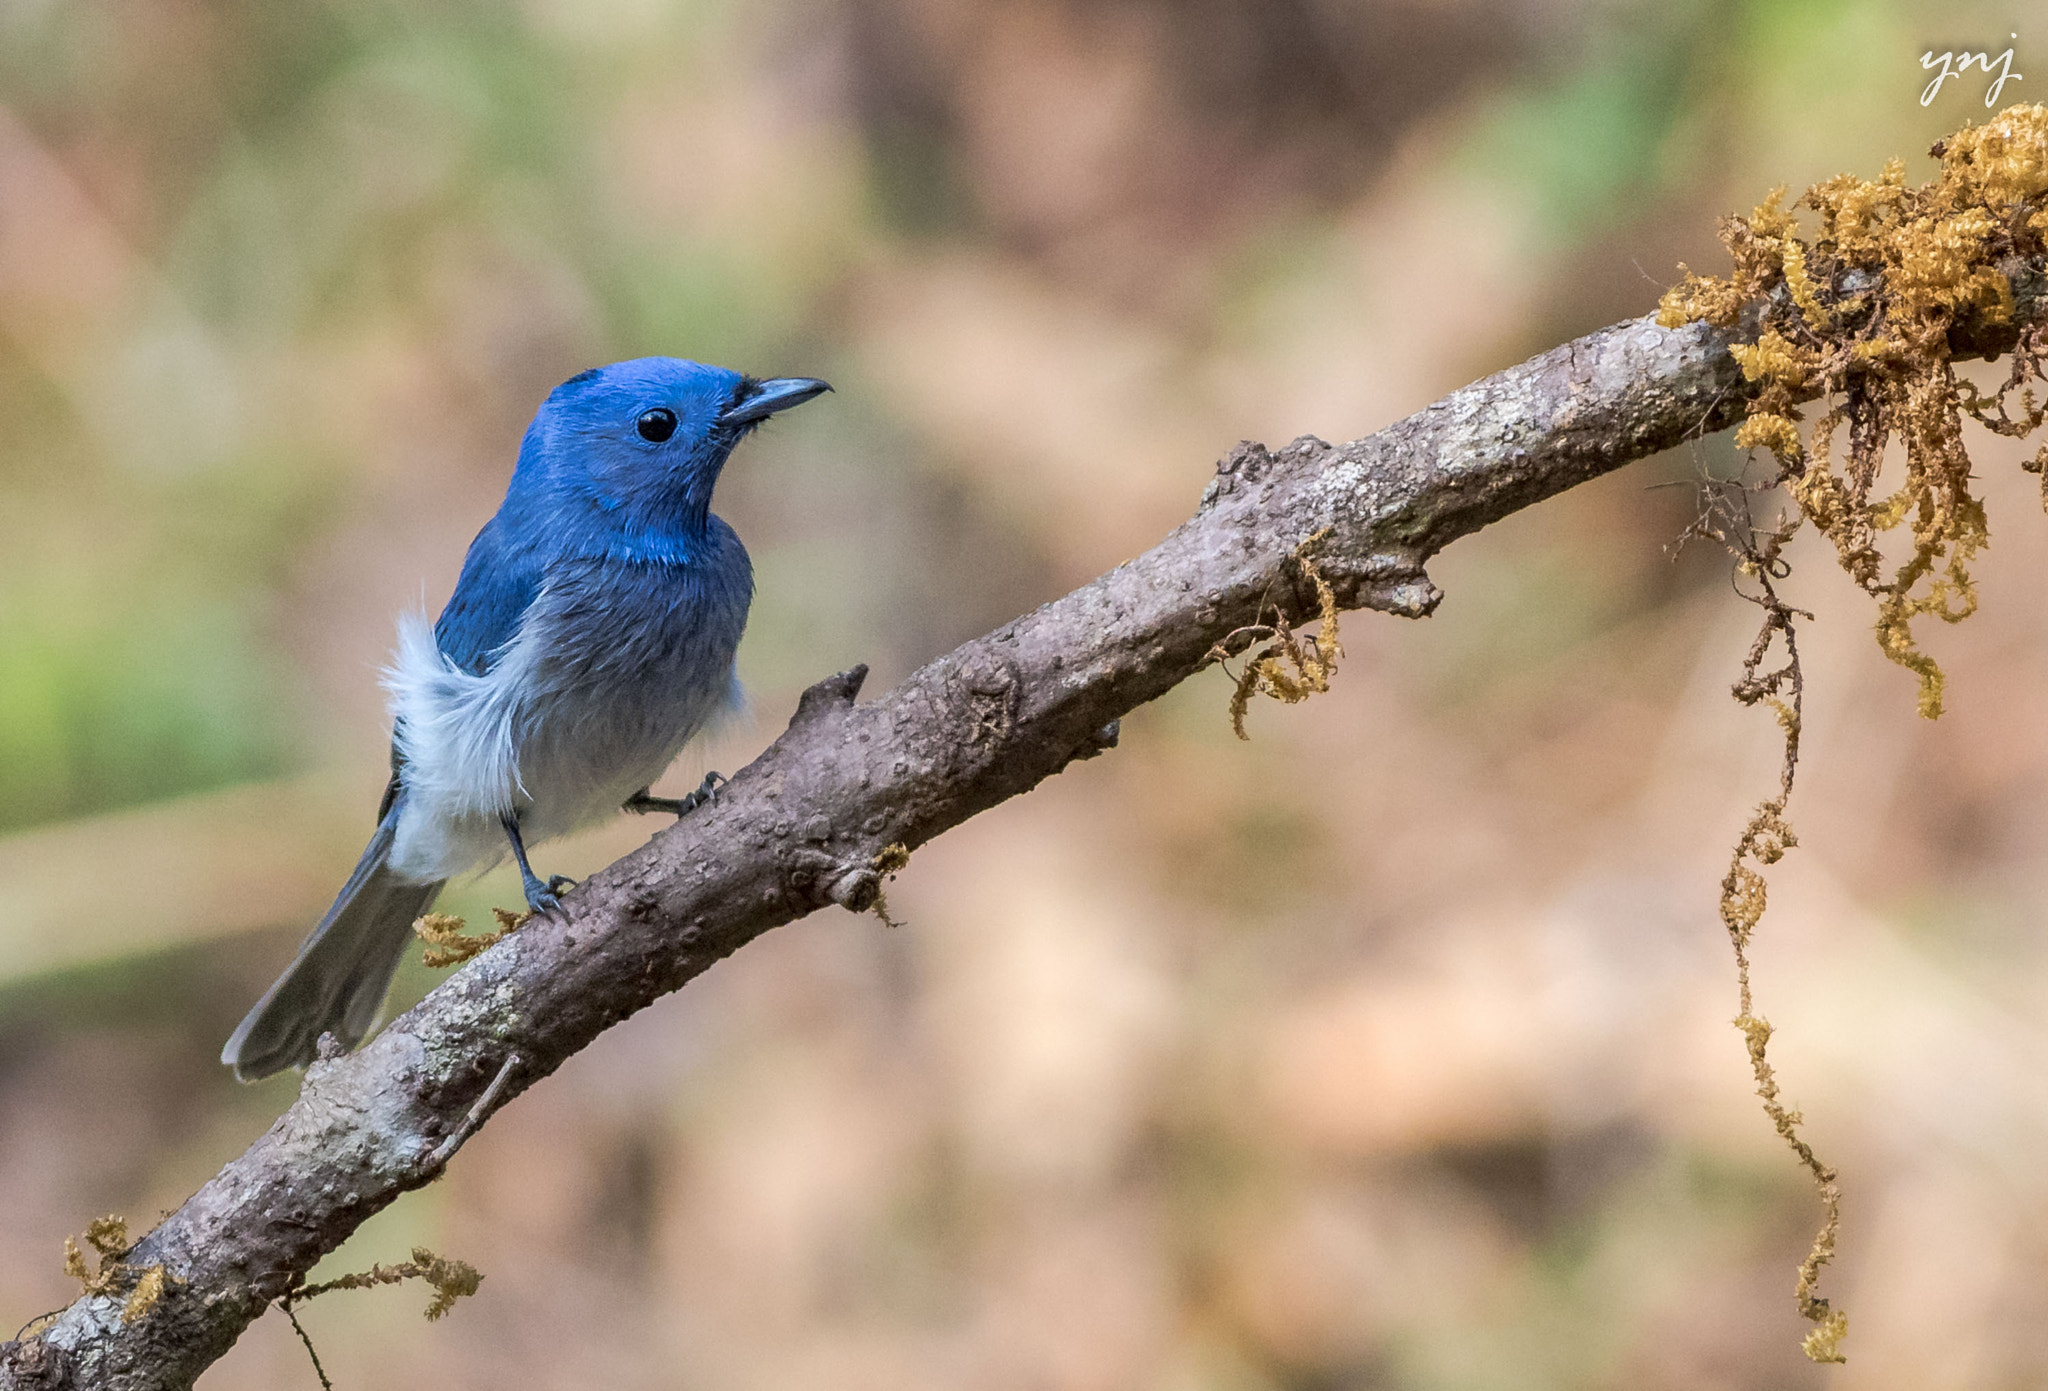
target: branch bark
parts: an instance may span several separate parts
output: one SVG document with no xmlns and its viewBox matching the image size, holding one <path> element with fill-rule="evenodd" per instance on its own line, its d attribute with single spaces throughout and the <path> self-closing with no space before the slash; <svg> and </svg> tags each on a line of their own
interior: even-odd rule
<svg viewBox="0 0 2048 1391">
<path fill-rule="evenodd" d="M 0 1352 L 0 1391 L 86 1386 L 148 1391 L 187 1388 L 296 1279 L 400 1194 L 430 1182 L 489 1114 L 620 1020 L 681 986 L 762 932 L 833 903 L 861 912 L 876 902 L 885 847 L 914 847 L 1114 743 L 1118 718 L 1204 668 L 1211 646 L 1277 605 L 1298 621 L 1312 616 L 1316 595 L 1291 581 L 1287 560 L 1305 539 L 1327 529 L 1313 556 L 1341 603 L 1421 618 L 1439 602 L 1423 564 L 1453 540 L 1587 480 L 1738 420 L 1748 391 L 1727 348 L 1745 335 L 1696 323 L 1670 331 L 1645 318 L 1593 333 L 1451 394 L 1415 415 L 1341 448 L 1305 437 L 1275 451 L 1243 443 L 1223 460 L 1195 516 L 1142 556 L 929 664 L 883 697 L 856 705 L 864 667 L 824 680 L 805 693 L 787 731 L 704 807 L 568 894 L 561 916 L 535 920 L 467 965 L 353 1055 L 324 1057 L 308 1068 L 299 1099 L 266 1133 L 121 1258 L 133 1275 L 160 1264 L 170 1278 L 154 1308 L 125 1320 L 122 1294 L 88 1295 Z M 1998 353 L 2041 314 L 2040 267 L 2014 267 L 2019 324 L 1969 326 L 1955 337 L 1957 356 Z"/>
</svg>

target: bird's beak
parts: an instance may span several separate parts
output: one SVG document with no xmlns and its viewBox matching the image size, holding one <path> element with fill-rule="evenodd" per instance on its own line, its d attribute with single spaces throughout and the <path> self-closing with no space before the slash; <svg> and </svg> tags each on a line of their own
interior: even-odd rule
<svg viewBox="0 0 2048 1391">
<path fill-rule="evenodd" d="M 770 379 L 760 382 L 753 393 L 727 410 L 721 418 L 721 423 L 734 426 L 755 424 L 773 415 L 801 404 L 833 388 L 826 382 L 816 378 L 791 377 Z"/>
</svg>

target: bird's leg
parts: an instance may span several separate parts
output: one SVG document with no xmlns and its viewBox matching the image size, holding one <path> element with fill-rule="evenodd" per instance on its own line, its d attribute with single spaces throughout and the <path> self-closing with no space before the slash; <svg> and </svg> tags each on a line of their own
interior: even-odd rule
<svg viewBox="0 0 2048 1391">
<path fill-rule="evenodd" d="M 560 908 L 560 903 L 553 886 L 562 876 L 557 876 L 544 883 L 536 876 L 530 865 L 521 835 L 516 814 L 507 814 L 501 820 L 522 875 L 523 887 L 529 910 L 536 913 L 549 912 Z"/>
<path fill-rule="evenodd" d="M 715 771 L 707 773 L 697 789 L 681 798 L 664 798 L 651 796 L 648 789 L 644 788 L 622 803 L 625 811 L 637 813 L 666 812 L 680 818 L 714 798 L 718 787 L 728 780 Z"/>
</svg>

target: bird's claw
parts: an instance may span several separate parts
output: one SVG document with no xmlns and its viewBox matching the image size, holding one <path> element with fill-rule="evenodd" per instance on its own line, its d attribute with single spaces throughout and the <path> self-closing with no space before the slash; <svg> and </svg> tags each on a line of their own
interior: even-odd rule
<svg viewBox="0 0 2048 1391">
<path fill-rule="evenodd" d="M 677 814 L 679 818 L 701 806 L 714 800 L 718 790 L 727 780 L 723 775 L 714 770 L 706 773 L 698 788 L 679 800 L 680 808 Z"/>
<path fill-rule="evenodd" d="M 728 781 L 723 775 L 714 771 L 707 773 L 697 789 L 679 798 L 654 797 L 644 788 L 622 803 L 624 810 L 638 814 L 665 812 L 673 815 L 679 819 L 703 805 L 714 800 L 719 786 Z"/>
</svg>

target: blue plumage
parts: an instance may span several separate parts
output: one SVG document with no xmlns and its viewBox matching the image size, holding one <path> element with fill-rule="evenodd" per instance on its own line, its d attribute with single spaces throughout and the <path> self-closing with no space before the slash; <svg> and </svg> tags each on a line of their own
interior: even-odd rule
<svg viewBox="0 0 2048 1391">
<path fill-rule="evenodd" d="M 499 520 L 495 517 L 479 533 L 469 549 L 456 589 L 433 628 L 436 645 L 456 666 L 477 676 L 489 670 L 491 655 L 513 638 L 523 615 L 540 588 L 543 569 L 535 556 L 516 554 L 503 542 Z"/>
<path fill-rule="evenodd" d="M 761 420 L 830 389 L 815 378 L 752 379 L 715 366 L 651 357 L 584 372 L 555 388 L 529 427 L 504 501 L 471 545 L 453 596 L 430 631 L 420 617 L 401 621 L 398 652 L 386 680 L 394 716 L 393 771 L 374 836 L 342 892 L 288 969 L 229 1039 L 222 1056 L 246 1080 L 311 1060 L 323 1032 L 352 1047 L 370 1030 L 415 919 L 449 878 L 490 867 L 510 851 L 519 863 L 530 908 L 555 907 L 554 889 L 531 871 L 524 847 L 590 823 L 618 809 L 686 811 L 695 801 L 649 798 L 647 791 L 685 744 L 738 700 L 732 665 L 752 595 L 751 565 L 737 535 L 709 510 L 713 488 L 732 447 Z"/>
</svg>

